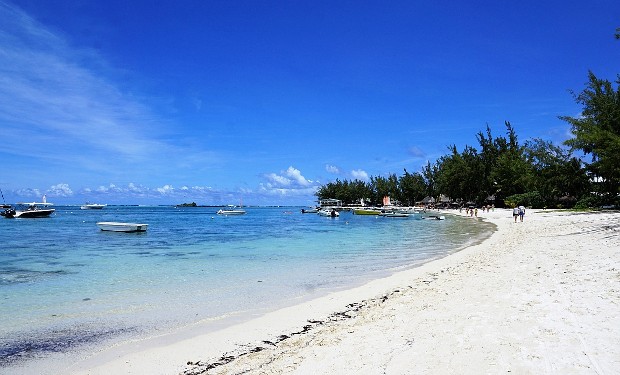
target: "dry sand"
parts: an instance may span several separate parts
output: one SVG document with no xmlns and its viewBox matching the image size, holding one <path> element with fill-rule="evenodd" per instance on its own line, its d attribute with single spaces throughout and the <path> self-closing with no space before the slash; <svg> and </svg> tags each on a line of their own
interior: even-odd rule
<svg viewBox="0 0 620 375">
<path fill-rule="evenodd" d="M 203 334 L 182 332 L 107 350 L 68 368 L 63 373 L 88 374 L 446 374 L 620 374 L 620 213 L 576 213 L 528 210 L 524 223 L 514 223 L 509 210 L 477 214 L 499 227 L 488 240 L 450 256 L 347 291 L 338 292 L 214 332 Z"/>
</svg>

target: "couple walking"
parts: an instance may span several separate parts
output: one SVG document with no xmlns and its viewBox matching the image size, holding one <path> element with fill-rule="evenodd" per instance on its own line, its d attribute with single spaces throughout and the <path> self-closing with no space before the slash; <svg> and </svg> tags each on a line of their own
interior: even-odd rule
<svg viewBox="0 0 620 375">
<path fill-rule="evenodd" d="M 525 207 L 523 206 L 518 206 L 513 209 L 513 215 L 515 224 L 517 221 L 517 217 L 519 217 L 521 222 L 523 222 L 523 220 L 525 213 Z"/>
</svg>

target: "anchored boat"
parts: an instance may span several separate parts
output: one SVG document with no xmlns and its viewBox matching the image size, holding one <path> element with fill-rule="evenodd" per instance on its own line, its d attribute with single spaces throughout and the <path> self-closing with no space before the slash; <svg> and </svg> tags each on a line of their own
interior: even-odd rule
<svg viewBox="0 0 620 375">
<path fill-rule="evenodd" d="M 97 226 L 103 231 L 126 232 L 143 232 L 147 230 L 148 224 L 129 223 L 119 222 L 97 222 Z"/>
<path fill-rule="evenodd" d="M 88 203 L 88 202 L 81 206 L 81 209 L 85 210 L 88 209 L 103 209 L 106 205 L 106 204 Z"/>
<path fill-rule="evenodd" d="M 6 218 L 38 218 L 47 217 L 54 213 L 56 209 L 48 208 L 41 208 L 40 206 L 47 207 L 45 206 L 54 205 L 51 203 L 47 203 L 45 194 L 42 198 L 43 202 L 39 202 L 17 203 L 17 204 L 26 207 L 20 210 L 11 207 L 6 209 L 0 214 Z"/>
</svg>

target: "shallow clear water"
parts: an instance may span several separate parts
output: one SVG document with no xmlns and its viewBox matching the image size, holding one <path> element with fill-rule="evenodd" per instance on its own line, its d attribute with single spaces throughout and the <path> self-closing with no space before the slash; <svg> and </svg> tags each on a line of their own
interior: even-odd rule
<svg viewBox="0 0 620 375">
<path fill-rule="evenodd" d="M 0 248 L 0 367 L 16 361 L 76 347 L 83 343 L 175 327 L 204 319 L 213 319 L 244 311 L 261 311 L 288 303 L 292 300 L 317 296 L 331 290 L 348 287 L 445 255 L 489 235 L 494 227 L 480 221 L 448 216 L 445 221 L 357 216 L 344 212 L 336 219 L 301 213 L 297 208 L 248 208 L 244 216 L 217 216 L 215 208 L 138 207 L 109 206 L 101 210 L 81 210 L 77 207 L 58 207 L 53 217 L 41 219 L 0 219 L 0 232 L 3 244 Z M 141 233 L 101 232 L 96 226 L 97 221 L 115 221 L 149 223 L 149 231 Z"/>
</svg>

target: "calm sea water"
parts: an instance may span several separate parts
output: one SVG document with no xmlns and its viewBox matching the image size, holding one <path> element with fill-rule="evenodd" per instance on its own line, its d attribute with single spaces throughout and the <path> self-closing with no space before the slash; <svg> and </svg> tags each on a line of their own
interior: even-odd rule
<svg viewBox="0 0 620 375">
<path fill-rule="evenodd" d="M 81 210 L 77 207 L 58 207 L 53 217 L 42 219 L 0 219 L 0 369 L 61 351 L 70 351 L 85 345 L 112 339 L 133 337 L 180 326 L 205 319 L 218 319 L 240 313 L 257 313 L 301 299 L 322 295 L 332 290 L 350 287 L 450 253 L 489 235 L 493 229 L 491 225 L 475 220 L 448 216 L 444 221 L 357 216 L 345 212 L 335 219 L 300 213 L 298 208 L 248 208 L 244 216 L 217 216 L 215 208 L 141 207 L 109 206 L 101 210 Z M 149 230 L 143 233 L 102 232 L 96 226 L 97 221 L 116 221 L 149 223 Z"/>
</svg>

